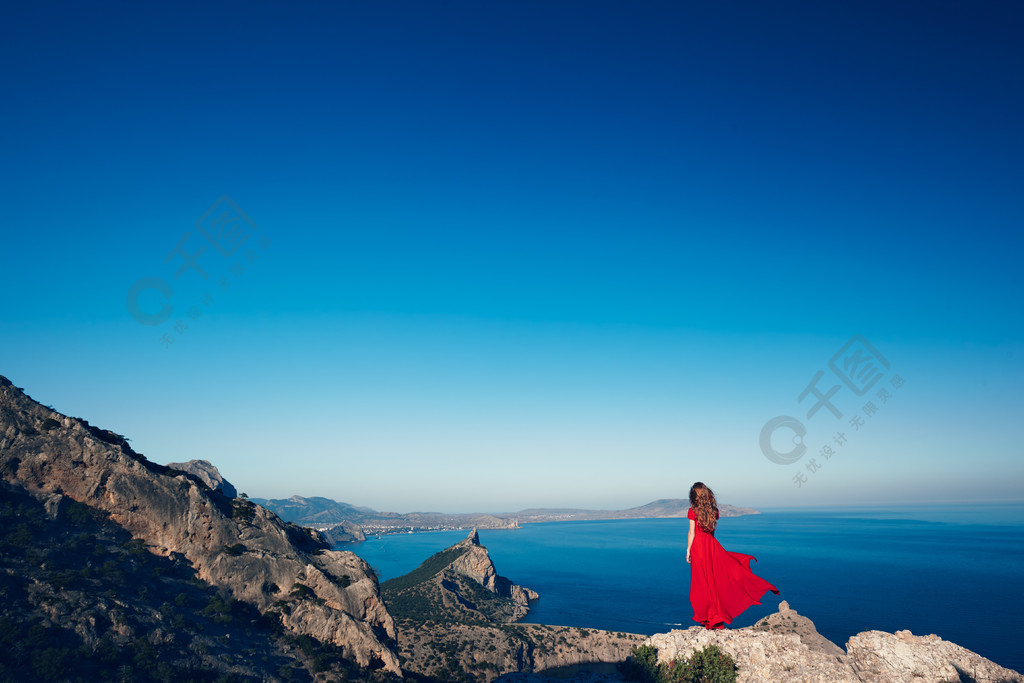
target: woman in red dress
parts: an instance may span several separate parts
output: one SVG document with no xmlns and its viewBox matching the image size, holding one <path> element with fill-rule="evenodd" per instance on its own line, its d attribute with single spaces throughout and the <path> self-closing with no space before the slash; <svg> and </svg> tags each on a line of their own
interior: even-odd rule
<svg viewBox="0 0 1024 683">
<path fill-rule="evenodd" d="M 750 562 L 754 556 L 726 551 L 714 536 L 719 513 L 713 492 L 701 482 L 695 482 L 688 493 L 691 507 L 688 511 L 689 525 L 686 559 L 691 566 L 690 599 L 694 610 L 693 619 L 709 629 L 721 629 L 751 605 L 760 604 L 761 597 L 768 591 L 779 594 L 776 587 L 752 573 Z"/>
</svg>

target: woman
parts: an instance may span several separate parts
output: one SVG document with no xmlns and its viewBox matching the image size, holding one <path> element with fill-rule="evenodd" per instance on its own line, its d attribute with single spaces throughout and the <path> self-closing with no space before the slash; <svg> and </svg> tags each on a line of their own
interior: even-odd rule
<svg viewBox="0 0 1024 683">
<path fill-rule="evenodd" d="M 691 567 L 690 599 L 694 610 L 694 619 L 708 629 L 721 629 L 752 604 L 760 604 L 760 598 L 768 591 L 778 594 L 778 589 L 751 572 L 750 563 L 752 556 L 725 550 L 714 536 L 719 513 L 713 492 L 701 482 L 695 482 L 690 490 L 689 529 L 686 558 Z"/>
</svg>

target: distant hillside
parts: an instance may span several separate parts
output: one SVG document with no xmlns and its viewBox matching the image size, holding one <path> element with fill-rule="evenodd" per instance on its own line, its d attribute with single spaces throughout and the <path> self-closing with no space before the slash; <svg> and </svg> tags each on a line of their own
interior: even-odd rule
<svg viewBox="0 0 1024 683">
<path fill-rule="evenodd" d="M 478 513 L 454 514 L 435 512 L 420 512 L 406 513 L 380 512 L 364 507 L 358 507 L 326 498 L 293 496 L 287 499 L 268 499 L 252 498 L 253 501 L 273 511 L 286 521 L 317 528 L 343 541 L 357 540 L 360 533 L 370 535 L 429 530 L 479 528 L 488 529 L 516 527 L 520 524 L 541 522 L 685 517 L 689 504 L 686 499 L 663 499 L 625 510 L 601 510 L 538 508 L 509 513 L 494 514 Z M 723 517 L 759 514 L 755 509 L 720 504 L 720 512 Z M 330 529 L 343 523 L 347 525 L 344 529 Z"/>
<path fill-rule="evenodd" d="M 252 501 L 274 511 L 283 521 L 299 523 L 307 526 L 336 524 L 346 521 L 353 522 L 358 524 L 366 520 L 388 517 L 390 513 L 380 513 L 368 508 L 355 506 L 321 497 L 302 497 L 297 495 L 287 499 L 273 499 L 251 498 Z"/>
<path fill-rule="evenodd" d="M 661 499 L 644 505 L 624 510 L 598 510 L 539 508 L 523 510 L 515 514 L 520 523 L 535 523 L 540 522 L 657 518 L 673 518 L 686 517 L 689 504 L 688 499 Z M 720 504 L 719 509 L 721 517 L 730 517 L 760 513 L 757 509 Z"/>
</svg>

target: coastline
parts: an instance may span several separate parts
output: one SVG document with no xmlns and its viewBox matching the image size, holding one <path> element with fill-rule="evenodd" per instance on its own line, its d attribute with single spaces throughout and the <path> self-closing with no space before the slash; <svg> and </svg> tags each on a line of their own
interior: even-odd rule
<svg viewBox="0 0 1024 683">
<path fill-rule="evenodd" d="M 865 630 L 935 634 L 1018 671 L 1024 669 L 1024 657 L 1017 653 L 1016 641 L 997 624 L 1011 623 L 1024 607 L 1024 596 L 1006 597 L 1004 588 L 1019 575 L 1019 563 L 1024 560 L 1024 524 L 1013 525 L 999 517 L 989 524 L 964 515 L 964 506 L 956 505 L 934 510 L 934 506 L 901 506 L 902 512 L 926 510 L 927 515 L 893 516 L 891 507 L 837 508 L 787 511 L 763 510 L 763 514 L 740 517 L 721 529 L 722 544 L 731 550 L 753 554 L 757 559 L 757 572 L 780 587 L 782 596 L 769 596 L 732 624 L 739 629 L 774 611 L 782 598 L 812 619 L 823 635 L 838 644 Z M 497 534 L 481 529 L 481 539 L 502 571 L 541 594 L 524 623 L 560 624 L 573 627 L 652 634 L 689 626 L 688 575 L 684 559 L 686 528 L 680 519 L 633 519 L 526 525 L 516 534 Z M 388 577 L 408 572 L 430 554 L 458 539 L 458 532 L 388 536 L 346 546 Z M 964 556 L 950 557 L 942 551 L 959 542 Z M 982 604 L 996 609 L 994 621 L 977 613 Z M 947 517 L 954 522 L 919 520 L 915 517 Z M 1012 503 L 1011 513 L 1024 506 Z"/>
</svg>

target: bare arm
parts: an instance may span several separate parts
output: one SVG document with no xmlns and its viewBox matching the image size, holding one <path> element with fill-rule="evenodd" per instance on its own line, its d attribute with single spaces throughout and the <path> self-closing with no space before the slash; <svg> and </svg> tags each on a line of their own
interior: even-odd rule
<svg viewBox="0 0 1024 683">
<path fill-rule="evenodd" d="M 691 563 L 691 547 L 694 539 L 695 533 L 695 520 L 689 520 L 689 525 L 687 545 L 686 552 L 686 559 L 687 563 Z"/>
</svg>

